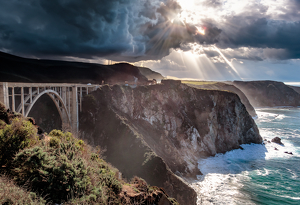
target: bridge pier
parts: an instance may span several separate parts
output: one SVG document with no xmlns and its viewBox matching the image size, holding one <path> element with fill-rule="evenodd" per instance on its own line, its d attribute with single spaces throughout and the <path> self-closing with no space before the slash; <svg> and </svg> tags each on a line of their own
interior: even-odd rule
<svg viewBox="0 0 300 205">
<path fill-rule="evenodd" d="M 0 85 L 0 100 L 8 109 L 9 107 L 9 101 L 8 90 L 8 86 L 6 82 L 2 83 Z"/>
<path fill-rule="evenodd" d="M 70 127 L 75 128 L 77 129 L 74 131 L 78 132 L 79 124 L 79 120 L 78 103 L 78 95 L 77 86 L 73 86 L 72 89 L 72 96 L 71 100 L 72 98 L 71 111 L 71 120 L 72 126 Z"/>
<path fill-rule="evenodd" d="M 0 82 L 0 101 L 4 103 L 7 108 L 14 112 L 18 112 L 22 113 L 26 118 L 36 101 L 43 95 L 46 94 L 52 99 L 56 106 L 60 115 L 63 124 L 69 124 L 73 132 L 78 132 L 79 124 L 79 109 L 81 112 L 83 93 L 85 88 L 85 94 L 88 94 L 90 89 L 93 91 L 100 87 L 100 85 L 71 84 L 63 83 L 22 83 Z"/>
</svg>

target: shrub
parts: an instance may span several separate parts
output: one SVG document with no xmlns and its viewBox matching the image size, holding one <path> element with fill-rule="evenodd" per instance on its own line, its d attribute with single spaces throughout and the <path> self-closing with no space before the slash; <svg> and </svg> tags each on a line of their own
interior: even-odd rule
<svg viewBox="0 0 300 205">
<path fill-rule="evenodd" d="M 17 186 L 11 181 L 3 177 L 0 177 L 0 204 L 23 204 L 40 205 L 45 204 L 46 201 L 42 198 L 37 196 L 36 194 L 32 192 L 28 192 L 25 190 Z"/>
<path fill-rule="evenodd" d="M 9 168 L 11 162 L 14 156 L 18 151 L 27 147 L 29 147 L 35 144 L 39 141 L 37 135 L 37 130 L 34 125 L 33 125 L 28 121 L 24 120 L 24 118 L 15 118 L 10 125 L 6 125 L 4 128 L 0 130 L 0 167 L 3 166 L 7 168 Z"/>
<path fill-rule="evenodd" d="M 50 147 L 54 147 L 58 148 L 60 144 L 60 140 L 58 138 L 54 137 L 52 137 L 49 142 Z"/>
<path fill-rule="evenodd" d="M 47 146 L 42 146 L 26 149 L 17 154 L 12 164 L 16 167 L 12 173 L 16 182 L 20 185 L 28 185 L 32 191 L 42 194 L 46 194 L 48 198 L 46 199 L 55 203 L 61 203 L 72 197 L 81 197 L 90 186 L 90 180 L 84 160 L 79 157 L 81 156 L 75 155 L 78 151 L 73 142 L 65 143 L 67 142 L 62 142 L 59 147 L 48 148 Z"/>
<path fill-rule="evenodd" d="M 59 138 L 60 139 L 64 138 L 65 136 L 65 135 L 61 130 L 57 130 L 56 129 L 52 130 L 49 134 L 50 136 Z"/>
<path fill-rule="evenodd" d="M 145 180 L 136 176 L 131 179 L 131 183 L 137 185 L 137 189 L 142 192 L 147 192 L 148 190 L 148 186 Z"/>
</svg>

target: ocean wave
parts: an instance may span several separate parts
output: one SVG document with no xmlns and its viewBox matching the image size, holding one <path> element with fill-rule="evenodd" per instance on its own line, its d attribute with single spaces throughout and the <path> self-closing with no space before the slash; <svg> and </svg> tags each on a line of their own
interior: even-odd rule
<svg viewBox="0 0 300 205">
<path fill-rule="evenodd" d="M 222 154 L 218 154 L 214 157 L 199 160 L 198 165 L 203 175 L 197 177 L 199 180 L 191 185 L 196 191 L 198 195 L 198 204 L 273 204 L 274 200 L 280 204 L 300 204 L 298 194 L 300 191 L 300 168 L 297 166 L 300 162 L 300 108 L 285 109 L 279 108 L 268 108 L 264 109 L 256 110 L 259 118 L 255 120 L 262 136 L 265 141 L 265 145 L 252 144 L 248 145 L 241 145 L 245 150 L 235 150 Z M 275 137 L 280 137 L 284 145 L 273 143 L 270 141 Z M 292 152 L 292 155 L 283 152 Z"/>
</svg>

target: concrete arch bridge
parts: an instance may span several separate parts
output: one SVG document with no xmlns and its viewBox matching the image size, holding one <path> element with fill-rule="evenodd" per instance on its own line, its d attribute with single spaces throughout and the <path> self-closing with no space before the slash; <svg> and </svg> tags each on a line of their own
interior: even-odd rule
<svg viewBox="0 0 300 205">
<path fill-rule="evenodd" d="M 0 82 L 0 101 L 4 103 L 11 111 L 22 113 L 26 118 L 34 106 L 34 105 L 40 97 L 46 94 L 51 98 L 56 106 L 60 116 L 63 123 L 70 125 L 73 131 L 77 132 L 79 127 L 79 112 L 82 108 L 82 99 L 84 96 L 100 87 L 100 85 L 82 84 L 56 83 L 24 83 L 4 82 Z"/>
</svg>

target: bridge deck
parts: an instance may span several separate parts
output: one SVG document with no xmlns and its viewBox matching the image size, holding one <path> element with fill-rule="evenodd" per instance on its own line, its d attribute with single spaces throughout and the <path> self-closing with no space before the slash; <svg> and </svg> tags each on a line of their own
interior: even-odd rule
<svg viewBox="0 0 300 205">
<path fill-rule="evenodd" d="M 83 96 L 94 90 L 98 89 L 101 85 L 65 83 L 31 83 L 9 82 L 0 82 L 0 101 L 4 103 L 10 110 L 20 112 L 26 117 L 27 117 L 34 104 L 42 95 L 47 94 L 52 99 L 56 106 L 64 123 L 69 123 L 74 131 L 78 131 L 79 123 L 79 108 L 81 112 L 82 104 L 82 100 Z"/>
</svg>

